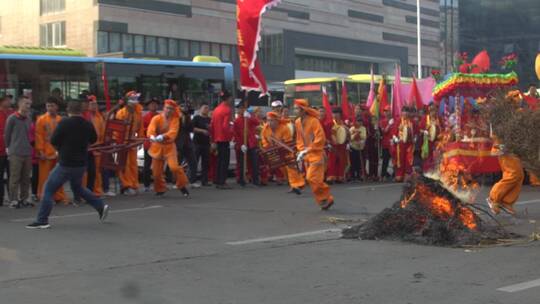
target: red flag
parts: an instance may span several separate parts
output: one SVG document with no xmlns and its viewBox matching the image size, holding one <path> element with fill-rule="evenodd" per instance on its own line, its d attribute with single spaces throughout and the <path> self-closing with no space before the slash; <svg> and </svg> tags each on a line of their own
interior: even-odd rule
<svg viewBox="0 0 540 304">
<path fill-rule="evenodd" d="M 471 73 L 477 74 L 480 73 L 486 73 L 489 71 L 490 67 L 490 57 L 487 51 L 483 50 L 475 56 L 475 57 L 471 63 L 473 67 Z"/>
<path fill-rule="evenodd" d="M 106 100 L 106 110 L 109 111 L 110 111 L 111 107 L 111 102 L 109 94 L 109 90 L 108 81 L 106 73 L 105 63 L 103 63 L 102 68 L 102 78 L 104 90 L 104 96 Z"/>
<path fill-rule="evenodd" d="M 354 122 L 354 119 L 348 99 L 348 94 L 346 84 L 344 80 L 342 80 L 342 88 L 341 105 L 342 109 L 343 117 L 344 120 L 348 120 L 350 122 Z"/>
<path fill-rule="evenodd" d="M 388 100 L 388 92 L 387 94 L 386 84 L 383 77 L 383 79 L 378 89 L 378 97 L 380 102 L 380 106 L 379 108 L 381 116 L 386 109 L 390 107 Z"/>
<path fill-rule="evenodd" d="M 323 85 L 323 90 L 322 88 L 323 93 L 322 100 L 323 106 L 325 110 L 326 116 L 325 114 L 325 119 L 324 123 L 327 124 L 332 124 L 333 120 L 332 113 L 332 108 L 329 102 L 328 95 L 325 87 Z"/>
<path fill-rule="evenodd" d="M 413 77 L 413 80 L 409 97 L 409 102 L 407 103 L 411 106 L 415 106 L 417 110 L 423 108 L 424 104 L 423 103 L 422 98 L 418 89 L 415 77 Z"/>
<path fill-rule="evenodd" d="M 252 91 L 261 91 L 262 94 L 267 94 L 268 91 L 265 79 L 261 69 L 259 61 L 257 60 L 258 42 L 260 41 L 261 21 L 262 16 L 266 10 L 278 4 L 281 0 L 237 0 L 237 36 L 238 52 L 240 64 L 240 81 L 243 90 Z"/>
</svg>

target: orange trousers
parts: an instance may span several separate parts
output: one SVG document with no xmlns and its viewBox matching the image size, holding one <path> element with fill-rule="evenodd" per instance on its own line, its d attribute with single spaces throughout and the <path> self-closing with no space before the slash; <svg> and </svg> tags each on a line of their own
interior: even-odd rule
<svg viewBox="0 0 540 304">
<path fill-rule="evenodd" d="M 320 161 L 311 163 L 306 162 L 306 179 L 310 186 L 315 197 L 316 202 L 321 205 L 325 202 L 333 201 L 333 197 L 330 193 L 330 187 L 324 182 L 325 172 L 325 168 L 324 161 Z"/>
<path fill-rule="evenodd" d="M 498 158 L 502 172 L 502 179 L 492 187 L 489 197 L 496 204 L 507 206 L 511 208 L 515 204 L 519 197 L 524 179 L 524 174 L 520 159 L 515 156 L 509 155 L 503 155 Z"/>
<path fill-rule="evenodd" d="M 122 189 L 128 189 L 130 188 L 136 190 L 139 188 L 138 172 L 137 155 L 137 151 L 134 149 L 130 149 L 127 153 L 127 157 L 125 167 L 118 171 L 118 176 L 121 183 Z"/>
<path fill-rule="evenodd" d="M 178 163 L 176 155 L 168 156 L 165 160 L 153 158 L 152 163 L 152 170 L 154 182 L 154 190 L 158 193 L 162 192 L 166 192 L 167 189 L 164 174 L 164 167 L 166 163 L 170 170 L 174 175 L 176 179 L 176 185 L 178 189 L 184 188 L 189 182 L 189 181 L 182 167 L 178 165 Z"/>
<path fill-rule="evenodd" d="M 291 188 L 295 188 L 300 189 L 304 187 L 305 185 L 305 180 L 303 176 L 296 168 L 292 168 L 288 166 L 286 168 L 286 172 L 289 184 Z"/>
<path fill-rule="evenodd" d="M 38 165 L 39 165 L 38 184 L 38 197 L 40 201 L 43 196 L 44 186 L 50 173 L 55 166 L 57 162 L 56 160 L 39 160 Z M 67 203 L 68 201 L 62 186 L 55 194 L 53 198 L 55 202 L 60 202 Z"/>
<path fill-rule="evenodd" d="M 534 174 L 529 172 L 529 175 L 530 185 L 535 187 L 539 187 L 540 185 L 540 179 Z"/>
</svg>

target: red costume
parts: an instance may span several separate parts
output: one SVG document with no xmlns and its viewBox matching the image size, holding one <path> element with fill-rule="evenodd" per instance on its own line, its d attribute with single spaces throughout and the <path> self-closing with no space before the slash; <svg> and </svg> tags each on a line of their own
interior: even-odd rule
<svg viewBox="0 0 540 304">
<path fill-rule="evenodd" d="M 348 129 L 345 124 L 341 119 L 336 119 L 333 126 L 331 130 L 330 143 L 332 147 L 328 154 L 327 180 L 331 182 L 335 181 L 338 182 L 344 182 L 349 164 L 349 153 L 347 149 L 348 139 Z M 338 134 L 338 132 L 345 132 L 345 138 L 338 138 L 343 136 L 343 134 Z M 345 141 L 338 144 L 338 140 Z"/>
<path fill-rule="evenodd" d="M 414 154 L 414 129 L 412 121 L 406 117 L 402 117 L 400 123 L 398 127 L 397 134 L 394 138 L 394 141 L 397 142 L 396 153 L 396 181 L 402 181 L 408 175 L 412 173 Z"/>
</svg>

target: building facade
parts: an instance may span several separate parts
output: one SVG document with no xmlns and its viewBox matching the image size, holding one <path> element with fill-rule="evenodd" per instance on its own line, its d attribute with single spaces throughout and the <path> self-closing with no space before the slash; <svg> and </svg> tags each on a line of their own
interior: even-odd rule
<svg viewBox="0 0 540 304">
<path fill-rule="evenodd" d="M 18 0 L 16 5 L 3 0 L 0 6 L 0 45 L 67 47 L 83 51 L 90 56 L 105 56 L 189 60 L 196 55 L 210 55 L 219 57 L 223 61 L 237 63 L 236 46 L 236 27 L 235 0 Z M 393 73 L 394 64 L 401 64 L 404 76 L 412 75 L 417 70 L 416 5 L 416 0 L 288 0 L 281 3 L 264 16 L 260 57 L 263 69 L 271 88 L 278 89 L 284 80 L 297 78 L 368 73 L 372 64 L 378 73 Z M 421 5 L 422 47 L 424 75 L 441 64 L 441 44 L 440 5 L 439 0 L 423 0 Z"/>
<path fill-rule="evenodd" d="M 530 83 L 539 83 L 534 71 L 535 58 L 540 50 L 540 6 L 539 0 L 501 0 L 493 1 L 485 0 L 465 1 L 461 0 L 459 4 L 460 49 L 467 52 L 472 56 L 485 48 L 491 56 L 492 71 L 501 71 L 498 62 L 503 56 L 513 53 L 517 53 L 519 62 L 515 69 L 519 76 L 521 86 L 525 87 Z"/>
</svg>

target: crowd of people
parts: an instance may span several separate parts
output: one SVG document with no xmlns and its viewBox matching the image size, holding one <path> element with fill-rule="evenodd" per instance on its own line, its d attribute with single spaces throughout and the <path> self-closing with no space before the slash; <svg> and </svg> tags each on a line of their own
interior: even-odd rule
<svg viewBox="0 0 540 304">
<path fill-rule="evenodd" d="M 228 182 L 231 151 L 236 155 L 235 180 L 242 187 L 250 184 L 262 187 L 271 183 L 288 184 L 291 193 L 301 194 L 307 184 L 311 187 L 317 203 L 324 211 L 335 203 L 327 184 L 353 182 L 402 182 L 414 173 L 432 169 L 435 164 L 434 155 L 443 128 L 438 108 L 432 105 L 424 108 L 404 107 L 399 118 L 394 118 L 389 107 L 383 108 L 381 117 L 374 117 L 364 104 L 354 106 L 353 122 L 344 118 L 341 107 L 334 107 L 330 114 L 327 108 L 310 107 L 308 100 L 297 99 L 292 106 L 294 113 L 279 100 L 273 101 L 269 112 L 264 113 L 261 108 L 247 106 L 242 100 L 233 105 L 233 96 L 228 92 L 221 92 L 221 103 L 212 112 L 208 104 L 202 103 L 193 113 L 188 106 L 171 99 L 162 101 L 156 98 L 141 103 L 138 92 L 130 91 L 110 112 L 100 111 L 96 97 L 87 92 L 81 95 L 81 117 L 92 125 L 97 138 L 88 144 L 101 145 L 105 139 L 107 119 L 124 121 L 128 128 L 127 140 L 140 140 L 140 145 L 128 148 L 124 167 L 114 170 L 101 168 L 102 156 L 99 148 L 86 153 L 84 161 L 85 170 L 82 185 L 97 197 L 116 195 L 109 183 L 115 175 L 120 183 L 119 194 L 128 195 L 154 191 L 157 196 L 163 196 L 169 189 L 177 188 L 186 198 L 190 198 L 190 189 L 211 186 L 224 190 L 232 188 Z M 54 143 L 55 132 L 62 119 L 59 113 L 60 98 L 52 96 L 46 100 L 46 113 L 32 116 L 32 101 L 26 96 L 19 96 L 14 110 L 12 96 L 5 96 L 0 101 L 0 127 L 3 134 L 0 141 L 0 204 L 6 203 L 13 208 L 26 207 L 44 199 L 47 184 L 59 160 L 59 145 Z M 288 149 L 296 163 L 284 163 L 282 167 L 270 169 L 264 151 L 277 147 Z M 89 196 L 81 198 L 80 191 L 74 191 L 73 197 L 69 197 L 59 185 L 50 198 L 56 203 L 76 205 Z M 477 124 L 463 130 L 465 137 L 488 136 L 486 128 Z M 138 149 L 142 146 L 144 150 L 144 165 L 140 171 L 138 161 Z M 470 117 L 464 119 L 475 121 L 475 112 L 471 111 Z"/>
</svg>

